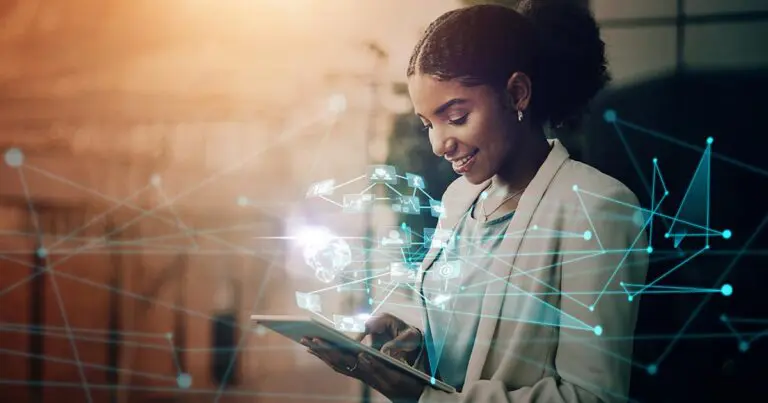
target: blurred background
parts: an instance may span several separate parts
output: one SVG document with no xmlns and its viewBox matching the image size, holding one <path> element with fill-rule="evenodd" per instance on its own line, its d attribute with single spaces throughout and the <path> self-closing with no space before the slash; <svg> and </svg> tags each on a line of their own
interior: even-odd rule
<svg viewBox="0 0 768 403">
<path fill-rule="evenodd" d="M 348 185 L 350 193 L 365 191 L 357 181 L 371 164 L 387 164 L 424 177 L 429 195 L 437 200 L 454 176 L 448 164 L 432 155 L 427 139 L 418 132 L 405 85 L 405 70 L 412 47 L 429 22 L 447 10 L 484 1 L 408 0 L 3 0 L 0 4 L 0 196 L 0 402 L 246 402 L 368 401 L 380 396 L 331 371 L 299 346 L 267 332 L 253 331 L 247 320 L 251 313 L 302 314 L 295 293 L 321 290 L 324 315 L 368 312 L 384 291 L 367 281 L 344 291 L 317 278 L 293 240 L 305 226 L 326 226 L 349 241 L 353 264 L 367 275 L 387 259 L 369 255 L 371 240 L 382 227 L 406 225 L 416 234 L 435 223 L 434 216 L 405 214 L 380 203 L 364 214 L 343 213 L 340 187 Z M 635 348 L 632 399 L 643 402 L 752 400 L 768 370 L 768 305 L 761 297 L 766 280 L 768 164 L 764 155 L 768 84 L 768 2 L 755 0 L 573 0 L 592 9 L 603 30 L 613 81 L 595 100 L 584 126 L 576 131 L 554 131 L 574 156 L 628 183 L 646 207 L 651 205 L 652 158 L 656 157 L 677 206 L 711 137 L 711 227 L 731 229 L 733 238 L 664 278 L 664 285 L 710 289 L 732 284 L 733 296 L 688 292 L 644 296 Z M 649 279 L 669 273 L 671 259 L 688 257 L 693 251 L 673 248 L 653 259 Z M 333 178 L 339 191 L 325 198 L 306 198 L 312 184 Z M 623 124 L 606 123 L 603 113 L 613 109 Z M 399 290 L 392 298 L 408 299 L 408 290 Z"/>
</svg>

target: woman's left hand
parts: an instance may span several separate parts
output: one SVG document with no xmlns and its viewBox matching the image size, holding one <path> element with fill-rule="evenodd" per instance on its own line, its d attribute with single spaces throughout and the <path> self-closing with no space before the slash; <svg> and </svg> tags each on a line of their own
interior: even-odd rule
<svg viewBox="0 0 768 403">
<path fill-rule="evenodd" d="M 355 378 L 367 384 L 394 402 L 418 402 L 424 388 L 423 384 L 405 375 L 377 358 L 363 352 L 358 355 L 345 352 L 330 343 L 318 338 L 304 338 L 300 342 L 308 348 L 308 352 L 319 358 L 338 373 Z"/>
</svg>

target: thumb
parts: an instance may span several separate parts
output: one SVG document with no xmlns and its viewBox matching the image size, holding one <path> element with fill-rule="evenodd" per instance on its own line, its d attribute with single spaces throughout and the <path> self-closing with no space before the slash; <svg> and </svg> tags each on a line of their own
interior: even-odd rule
<svg viewBox="0 0 768 403">
<path fill-rule="evenodd" d="M 402 333 L 390 341 L 384 344 L 381 349 L 381 352 L 395 358 L 402 358 L 405 354 L 415 350 L 420 346 L 421 340 L 418 332 L 413 329 L 409 329 L 408 331 Z"/>
</svg>

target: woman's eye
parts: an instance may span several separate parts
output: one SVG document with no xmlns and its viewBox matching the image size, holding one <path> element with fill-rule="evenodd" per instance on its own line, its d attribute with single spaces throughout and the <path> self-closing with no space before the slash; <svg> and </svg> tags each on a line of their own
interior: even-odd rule
<svg viewBox="0 0 768 403">
<path fill-rule="evenodd" d="M 467 120 L 468 114 L 456 119 L 453 119 L 449 120 L 449 123 L 453 125 L 460 125 L 464 124 Z"/>
</svg>

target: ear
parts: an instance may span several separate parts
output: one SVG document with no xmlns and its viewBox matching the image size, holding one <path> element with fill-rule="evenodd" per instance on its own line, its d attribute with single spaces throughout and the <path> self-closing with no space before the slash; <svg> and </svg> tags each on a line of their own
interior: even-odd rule
<svg viewBox="0 0 768 403">
<path fill-rule="evenodd" d="M 530 104 L 532 92 L 532 86 L 530 78 L 524 72 L 514 72 L 508 80 L 506 88 L 508 99 L 508 104 L 513 110 L 525 111 Z"/>
</svg>

